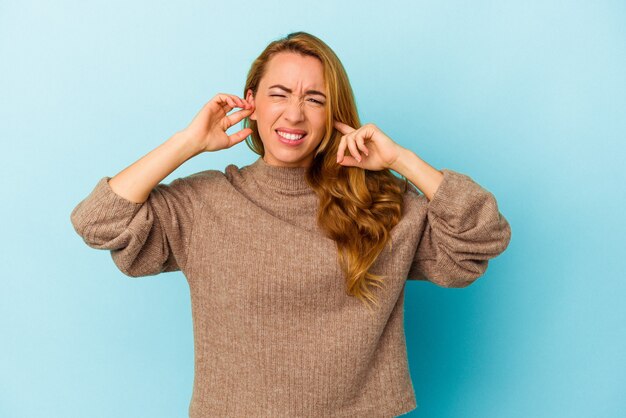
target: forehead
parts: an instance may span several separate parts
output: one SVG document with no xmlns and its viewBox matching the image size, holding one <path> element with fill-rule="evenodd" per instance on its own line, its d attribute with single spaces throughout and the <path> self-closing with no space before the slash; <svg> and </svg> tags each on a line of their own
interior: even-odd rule
<svg viewBox="0 0 626 418">
<path fill-rule="evenodd" d="M 281 84 L 293 89 L 307 89 L 311 88 L 323 91 L 324 85 L 323 65 L 319 59 L 312 57 L 290 52 L 283 52 L 275 55 L 269 60 L 266 68 L 266 72 L 261 81 L 261 85 L 267 87 L 276 84 Z"/>
</svg>

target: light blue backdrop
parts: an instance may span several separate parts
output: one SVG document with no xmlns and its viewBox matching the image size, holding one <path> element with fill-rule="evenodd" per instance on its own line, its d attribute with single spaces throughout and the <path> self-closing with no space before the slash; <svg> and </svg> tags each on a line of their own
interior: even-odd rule
<svg viewBox="0 0 626 418">
<path fill-rule="evenodd" d="M 306 30 L 324 39 L 339 54 L 350 76 L 363 122 L 371 122 L 437 168 L 450 168 L 469 175 L 496 195 L 501 211 L 512 225 L 512 240 L 506 252 L 492 261 L 486 274 L 467 289 L 445 289 L 424 281 L 407 283 L 405 309 L 410 367 L 419 407 L 407 417 L 626 417 L 626 284 L 624 278 L 625 194 L 623 165 L 626 127 L 626 7 L 623 1 L 574 1 L 334 2 L 274 2 L 55 1 L 12 0 L 0 2 L 0 99 L 2 218 L 0 305 L 0 417 L 181 417 L 187 414 L 193 379 L 193 339 L 188 285 L 180 272 L 130 280 L 115 268 L 108 252 L 88 248 L 70 226 L 70 211 L 104 175 L 112 176 L 186 126 L 202 105 L 219 91 L 241 95 L 248 67 L 268 42 L 296 30 Z M 244 166 L 256 158 L 243 143 L 231 149 L 198 156 L 182 166 L 164 181 L 209 168 L 223 169 L 229 162 Z"/>
</svg>

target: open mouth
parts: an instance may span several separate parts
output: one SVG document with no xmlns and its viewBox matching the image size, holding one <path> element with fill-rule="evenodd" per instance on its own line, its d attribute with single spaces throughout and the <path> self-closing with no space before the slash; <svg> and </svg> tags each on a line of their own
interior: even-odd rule
<svg viewBox="0 0 626 418">
<path fill-rule="evenodd" d="M 291 134 L 287 133 L 277 130 L 275 130 L 280 141 L 286 144 L 291 145 L 297 145 L 303 142 L 304 140 L 307 136 L 307 134 Z"/>
<path fill-rule="evenodd" d="M 276 129 L 276 133 L 281 137 L 288 140 L 296 141 L 301 139 L 307 135 L 305 134 L 292 134 L 277 130 Z"/>
</svg>

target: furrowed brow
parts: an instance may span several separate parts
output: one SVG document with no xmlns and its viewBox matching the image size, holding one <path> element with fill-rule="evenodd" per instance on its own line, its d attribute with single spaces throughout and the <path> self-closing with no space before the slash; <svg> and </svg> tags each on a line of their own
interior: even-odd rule
<svg viewBox="0 0 626 418">
<path fill-rule="evenodd" d="M 270 89 L 273 88 L 278 88 L 283 90 L 289 93 L 292 93 L 292 90 L 284 86 L 279 84 L 276 84 L 269 87 Z M 315 90 L 309 90 L 305 92 L 305 94 L 314 95 L 319 95 L 325 98 L 326 98 L 325 94 L 319 91 Z"/>
</svg>

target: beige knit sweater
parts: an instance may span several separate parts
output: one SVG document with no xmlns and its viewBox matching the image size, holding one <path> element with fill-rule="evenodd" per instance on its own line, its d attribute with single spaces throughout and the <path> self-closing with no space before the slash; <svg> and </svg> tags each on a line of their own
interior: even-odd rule
<svg viewBox="0 0 626 418">
<path fill-rule="evenodd" d="M 70 219 L 76 231 L 91 248 L 109 250 L 115 264 L 126 276 L 137 277 L 181 270 L 190 286 L 194 333 L 195 369 L 193 392 L 189 408 L 189 417 L 393 417 L 415 409 L 417 404 L 409 372 L 403 324 L 404 285 L 407 279 L 428 280 L 442 287 L 466 287 L 486 271 L 488 261 L 506 249 L 512 234 L 507 220 L 500 214 L 494 196 L 466 175 L 443 168 L 444 179 L 430 202 L 412 186 L 404 196 L 404 217 L 392 231 L 392 249 L 387 246 L 370 271 L 387 275 L 385 289 L 372 288 L 381 307 L 373 313 L 359 300 L 347 295 L 334 241 L 324 237 L 316 223 L 317 197 L 304 179 L 305 168 L 270 167 L 260 156 L 253 164 L 239 168 L 232 163 L 223 170 L 207 170 L 154 187 L 145 203 L 130 202 L 113 192 L 104 176 L 90 194 L 73 209 Z"/>
</svg>

